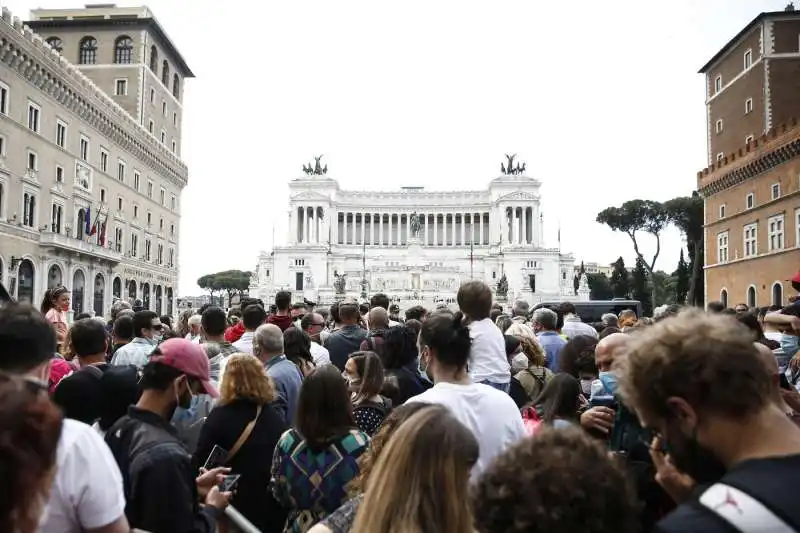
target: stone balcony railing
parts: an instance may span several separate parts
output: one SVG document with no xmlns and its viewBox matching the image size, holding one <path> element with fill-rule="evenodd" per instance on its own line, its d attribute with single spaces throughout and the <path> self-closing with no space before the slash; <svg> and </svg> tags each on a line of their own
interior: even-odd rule
<svg viewBox="0 0 800 533">
<path fill-rule="evenodd" d="M 41 232 L 39 240 L 40 246 L 56 248 L 69 252 L 74 253 L 89 255 L 93 257 L 115 263 L 120 263 L 123 254 L 112 249 L 104 247 L 62 234 L 47 232 Z"/>
</svg>

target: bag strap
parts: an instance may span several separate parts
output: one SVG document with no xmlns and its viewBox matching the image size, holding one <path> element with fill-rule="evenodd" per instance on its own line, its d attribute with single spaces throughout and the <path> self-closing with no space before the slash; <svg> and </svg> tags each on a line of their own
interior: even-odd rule
<svg viewBox="0 0 800 533">
<path fill-rule="evenodd" d="M 229 464 L 230 462 L 250 436 L 262 410 L 262 406 L 258 405 L 255 417 L 247 424 L 232 448 L 225 457 L 224 464 Z"/>
<path fill-rule="evenodd" d="M 745 492 L 729 485 L 722 483 L 715 483 L 698 498 L 701 505 L 727 522 L 734 528 L 742 533 L 750 533 L 773 532 L 790 533 L 798 531 L 791 527 L 761 502 Z"/>
</svg>

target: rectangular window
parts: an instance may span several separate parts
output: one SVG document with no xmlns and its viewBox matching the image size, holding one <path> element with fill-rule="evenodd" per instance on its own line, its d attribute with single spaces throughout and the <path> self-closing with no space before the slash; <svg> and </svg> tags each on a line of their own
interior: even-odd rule
<svg viewBox="0 0 800 533">
<path fill-rule="evenodd" d="M 56 138 L 55 140 L 57 145 L 61 148 L 65 148 L 67 131 L 67 125 L 60 120 L 57 121 Z"/>
<path fill-rule="evenodd" d="M 138 219 L 138 206 L 136 205 L 134 205 L 133 211 L 133 215 L 134 219 Z"/>
<path fill-rule="evenodd" d="M 4 84 L 0 83 L 0 114 L 8 115 L 9 109 L 10 92 L 8 87 Z"/>
<path fill-rule="evenodd" d="M 162 189 L 160 189 L 160 203 L 163 207 L 165 204 L 165 191 L 162 187 Z"/>
<path fill-rule="evenodd" d="M 748 49 L 744 54 L 744 69 L 747 69 L 751 67 L 752 63 L 752 50 Z"/>
<path fill-rule="evenodd" d="M 148 130 L 150 134 L 153 134 L 154 130 L 154 122 L 151 118 L 148 123 Z"/>
<path fill-rule="evenodd" d="M 723 121 L 722 119 L 718 119 L 715 124 L 715 130 L 717 134 L 721 133 L 723 130 Z"/>
<path fill-rule="evenodd" d="M 724 263 L 728 261 L 728 231 L 718 234 L 717 243 L 718 259 L 718 263 Z"/>
<path fill-rule="evenodd" d="M 177 127 L 178 120 L 177 116 L 178 118 L 177 112 L 173 112 L 173 126 Z"/>
<path fill-rule="evenodd" d="M 122 197 L 118 197 L 118 210 L 121 214 L 123 211 L 123 199 Z"/>
<path fill-rule="evenodd" d="M 38 156 L 36 153 L 28 151 L 27 170 L 31 170 L 35 171 L 38 170 Z"/>
<path fill-rule="evenodd" d="M 165 117 L 167 117 L 167 104 L 165 100 L 163 101 L 162 102 L 162 115 Z"/>
<path fill-rule="evenodd" d="M 117 252 L 122 252 L 123 230 L 120 228 L 116 228 L 115 233 L 115 238 L 114 247 Z"/>
<path fill-rule="evenodd" d="M 126 171 L 126 166 L 124 161 L 120 160 L 118 162 L 118 180 L 124 183 L 125 179 Z"/>
<path fill-rule="evenodd" d="M 719 93 L 721 91 L 722 87 L 722 77 L 718 75 L 715 79 L 714 84 L 715 93 Z"/>
<path fill-rule="evenodd" d="M 757 255 L 757 224 L 755 223 L 744 226 L 744 257 L 751 257 Z"/>
<path fill-rule="evenodd" d="M 150 90 L 150 103 L 153 104 L 154 104 L 155 98 L 155 91 L 152 87 Z"/>
<path fill-rule="evenodd" d="M 174 223 L 171 223 L 170 226 L 170 236 L 174 236 L 175 231 L 175 227 Z"/>
<path fill-rule="evenodd" d="M 171 144 L 171 150 L 173 154 L 175 154 L 177 149 L 176 141 L 172 139 Z"/>
<path fill-rule="evenodd" d="M 127 79 L 116 79 L 115 82 L 115 95 L 120 96 L 127 96 Z"/>
<path fill-rule="evenodd" d="M 89 140 L 85 136 L 81 136 L 80 141 L 80 158 L 84 161 L 88 161 L 89 153 Z"/>
<path fill-rule="evenodd" d="M 28 125 L 29 129 L 39 134 L 40 128 L 40 117 L 41 111 L 39 106 L 29 101 L 28 106 Z"/>
<path fill-rule="evenodd" d="M 50 228 L 52 232 L 57 234 L 61 233 L 61 226 L 63 211 L 63 206 L 54 202 L 52 205 L 52 209 L 51 224 Z"/>
<path fill-rule="evenodd" d="M 771 185 L 771 196 L 772 200 L 774 200 L 779 198 L 781 193 L 780 188 L 780 183 L 776 183 Z"/>
<path fill-rule="evenodd" d="M 171 209 L 174 211 L 176 208 L 176 198 L 175 196 L 171 196 Z"/>
<path fill-rule="evenodd" d="M 137 256 L 138 248 L 138 239 L 136 235 L 132 233 L 131 236 L 131 241 L 130 254 L 133 258 Z"/>
<path fill-rule="evenodd" d="M 148 239 L 146 239 L 145 244 L 145 260 L 150 262 L 151 258 L 151 241 Z"/>
<path fill-rule="evenodd" d="M 784 226 L 783 228 L 784 218 L 783 214 L 769 218 L 768 221 L 768 247 L 770 251 L 782 250 L 784 247 Z"/>
<path fill-rule="evenodd" d="M 752 143 L 754 139 L 754 137 L 751 133 L 751 135 L 748 135 L 745 139 L 745 145 L 748 145 Z"/>
<path fill-rule="evenodd" d="M 164 144 L 166 143 L 166 133 L 163 129 L 161 132 L 160 140 L 161 138 L 161 143 Z"/>
<path fill-rule="evenodd" d="M 138 193 L 140 189 L 140 174 L 138 171 L 134 171 L 134 188 Z"/>
<path fill-rule="evenodd" d="M 753 110 L 753 99 L 751 98 L 747 98 L 745 102 L 745 114 L 750 114 Z"/>
<path fill-rule="evenodd" d="M 163 217 L 161 217 L 159 223 L 159 231 L 163 231 L 164 227 L 164 221 Z"/>
<path fill-rule="evenodd" d="M 5 156 L 6 154 L 6 140 L 4 136 L 0 135 L 0 156 Z"/>
<path fill-rule="evenodd" d="M 148 211 L 147 214 L 146 219 L 148 227 L 152 224 L 152 213 Z"/>
<path fill-rule="evenodd" d="M 152 181 L 148 181 L 147 186 L 147 194 L 148 198 L 152 199 L 153 195 L 153 183 Z"/>
<path fill-rule="evenodd" d="M 746 209 L 752 209 L 754 206 L 754 193 L 749 193 L 746 198 Z"/>
<path fill-rule="evenodd" d="M 726 204 L 723 204 L 719 206 L 719 217 L 720 219 L 725 218 L 725 214 Z"/>
<path fill-rule="evenodd" d="M 108 152 L 103 149 L 101 149 L 100 156 L 100 165 L 101 169 L 104 173 L 108 171 Z"/>
<path fill-rule="evenodd" d="M 59 166 L 56 166 L 56 182 L 59 183 L 63 183 L 64 181 L 64 171 L 63 167 Z"/>
</svg>

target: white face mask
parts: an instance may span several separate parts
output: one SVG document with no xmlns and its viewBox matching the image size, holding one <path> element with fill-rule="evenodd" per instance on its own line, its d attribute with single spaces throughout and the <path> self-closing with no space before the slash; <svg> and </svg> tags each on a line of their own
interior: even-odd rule
<svg viewBox="0 0 800 533">
<path fill-rule="evenodd" d="M 589 396 L 591 393 L 591 389 L 593 380 L 591 379 L 581 379 L 580 381 L 581 389 L 584 394 L 585 395 Z"/>
</svg>

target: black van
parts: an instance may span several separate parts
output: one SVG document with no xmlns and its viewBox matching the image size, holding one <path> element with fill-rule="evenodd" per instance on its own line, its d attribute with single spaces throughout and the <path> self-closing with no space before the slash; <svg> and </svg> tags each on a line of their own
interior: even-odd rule
<svg viewBox="0 0 800 533">
<path fill-rule="evenodd" d="M 570 302 L 575 308 L 578 315 L 584 323 L 595 325 L 600 325 L 602 314 L 611 313 L 618 316 L 621 311 L 629 309 L 634 311 L 637 317 L 642 317 L 642 309 L 641 302 L 636 300 L 598 300 L 574 302 Z M 544 307 L 551 309 L 556 311 L 562 302 L 543 302 L 536 305 L 533 310 Z"/>
</svg>

